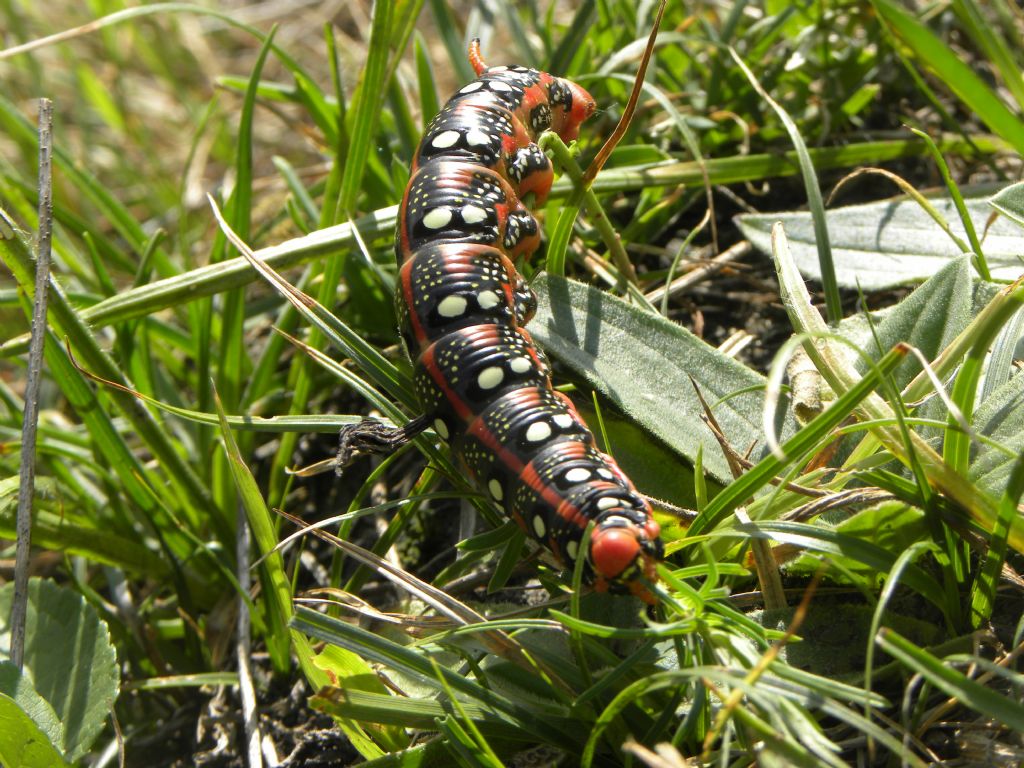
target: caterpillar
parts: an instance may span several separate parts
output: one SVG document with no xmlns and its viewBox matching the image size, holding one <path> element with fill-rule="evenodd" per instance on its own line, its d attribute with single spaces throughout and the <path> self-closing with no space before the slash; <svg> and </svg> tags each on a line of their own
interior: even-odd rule
<svg viewBox="0 0 1024 768">
<path fill-rule="evenodd" d="M 535 313 L 536 297 L 514 266 L 513 259 L 529 257 L 540 245 L 538 222 L 521 201 L 528 194 L 542 204 L 551 190 L 552 166 L 535 139 L 549 129 L 568 142 L 577 138 L 579 127 L 596 109 L 595 101 L 580 85 L 522 65 L 487 67 L 474 40 L 468 55 L 478 77 L 455 93 L 427 127 L 412 164 L 410 178 L 399 209 L 394 247 L 399 269 L 395 300 L 402 338 L 414 364 L 414 387 L 424 414 L 400 429 L 389 429 L 370 422 L 343 428 L 337 464 L 344 466 L 357 451 L 388 451 L 430 426 L 446 441 L 476 487 L 570 568 L 580 556 L 581 541 L 589 520 L 595 523 L 584 558 L 587 577 L 599 591 L 629 592 L 652 603 L 648 583 L 655 580 L 655 567 L 664 551 L 650 506 L 611 457 L 602 452 L 569 398 L 551 387 L 549 364 L 524 327 Z"/>
</svg>

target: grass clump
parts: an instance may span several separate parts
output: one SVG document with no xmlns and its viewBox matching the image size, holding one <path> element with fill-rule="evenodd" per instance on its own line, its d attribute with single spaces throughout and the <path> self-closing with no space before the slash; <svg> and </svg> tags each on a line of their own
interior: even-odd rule
<svg viewBox="0 0 1024 768">
<path fill-rule="evenodd" d="M 657 608 L 585 590 L 477 495 L 432 438 L 338 479 L 287 472 L 331 456 L 336 430 L 373 410 L 395 424 L 416 416 L 416 402 L 392 312 L 394 219 L 418 136 L 448 94 L 470 78 L 463 42 L 481 36 L 489 60 L 527 63 L 580 81 L 601 104 L 567 161 L 586 168 L 623 110 L 655 8 L 626 2 L 487 6 L 412 1 L 353 5 L 325 26 L 315 4 L 278 19 L 254 18 L 252 8 L 96 3 L 59 12 L 0 3 L 6 35 L 0 57 L 0 253 L 9 275 L 1 291 L 0 536 L 13 540 L 37 209 L 35 96 L 55 100 L 53 262 L 33 520 L 34 567 L 80 593 L 108 626 L 123 678 L 115 711 L 124 747 L 106 727 L 87 760 L 106 765 L 121 747 L 131 765 L 154 739 L 177 747 L 160 764 L 192 764 L 213 741 L 192 736 L 219 685 L 233 715 L 215 726 L 241 746 L 257 724 L 297 765 L 312 747 L 305 725 L 320 716 L 337 728 L 337 762 L 503 765 L 525 753 L 567 765 L 744 763 L 834 765 L 969 760 L 982 749 L 1020 756 L 1020 685 L 1024 379 L 1020 376 L 1022 194 L 1015 184 L 1023 135 L 1019 12 L 1005 3 L 955 2 L 934 10 L 914 3 L 669 5 L 636 115 L 574 223 L 559 214 L 576 191 L 565 173 L 539 216 L 552 249 L 524 269 L 542 302 L 530 329 L 619 463 L 657 503 L 667 545 Z M 36 714 L 35 725 L 57 751 L 55 718 Z M 299 525 L 332 520 L 275 550 Z M 307 692 L 289 699 L 286 690 L 301 677 Z"/>
</svg>

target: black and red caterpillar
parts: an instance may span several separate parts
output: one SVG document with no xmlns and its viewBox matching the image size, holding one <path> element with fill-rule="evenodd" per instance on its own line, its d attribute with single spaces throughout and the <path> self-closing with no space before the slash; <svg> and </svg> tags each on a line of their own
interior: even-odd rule
<svg viewBox="0 0 1024 768">
<path fill-rule="evenodd" d="M 339 462 L 344 463 L 354 451 L 389 449 L 430 425 L 447 442 L 478 488 L 570 567 L 580 555 L 580 542 L 589 520 L 595 523 L 586 557 L 589 575 L 599 590 L 628 591 L 650 601 L 647 585 L 663 552 L 658 525 L 647 502 L 610 457 L 597 449 L 593 436 L 568 398 L 552 388 L 547 362 L 524 327 L 534 313 L 536 298 L 510 259 L 532 255 L 539 245 L 539 225 L 520 199 L 530 193 L 543 203 L 553 179 L 551 163 L 535 142 L 540 133 L 551 129 L 567 142 L 576 138 L 580 124 L 595 112 L 594 99 L 577 84 L 524 66 L 485 67 L 476 41 L 469 54 L 478 78 L 459 90 L 430 123 L 418 149 L 398 217 L 395 249 L 400 270 L 396 301 L 402 334 L 415 365 L 414 386 L 425 415 L 394 432 L 365 424 L 343 430 Z"/>
</svg>

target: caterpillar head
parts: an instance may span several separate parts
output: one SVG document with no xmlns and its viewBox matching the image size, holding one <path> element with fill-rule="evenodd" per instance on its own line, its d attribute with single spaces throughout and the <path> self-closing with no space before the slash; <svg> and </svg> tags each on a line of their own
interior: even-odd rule
<svg viewBox="0 0 1024 768">
<path fill-rule="evenodd" d="M 646 582 L 656 581 L 656 566 L 663 556 L 663 546 L 659 537 L 660 527 L 650 514 L 631 508 L 613 508 L 603 512 L 597 520 L 590 539 L 589 560 L 596 576 L 595 587 L 598 591 L 628 592 L 650 603 L 654 603 L 654 597 L 647 588 Z"/>
<path fill-rule="evenodd" d="M 580 125 L 596 112 L 596 102 L 586 90 L 577 84 L 561 78 L 553 78 L 548 87 L 549 102 L 552 113 L 552 129 L 566 142 L 575 140 L 578 136 Z"/>
</svg>

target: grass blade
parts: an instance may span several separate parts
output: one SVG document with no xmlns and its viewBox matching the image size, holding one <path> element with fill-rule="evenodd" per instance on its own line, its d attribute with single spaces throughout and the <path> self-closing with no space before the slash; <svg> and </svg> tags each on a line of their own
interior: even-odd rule
<svg viewBox="0 0 1024 768">
<path fill-rule="evenodd" d="M 770 105 L 782 122 L 794 147 L 805 189 L 809 208 L 813 219 L 822 283 L 825 296 L 827 318 L 830 324 L 837 324 L 842 318 L 842 310 L 823 202 L 813 163 L 798 128 L 786 111 L 763 89 L 760 83 L 737 53 L 730 47 L 730 53 L 751 84 L 762 98 Z"/>
<path fill-rule="evenodd" d="M 267 640 L 270 648 L 279 648 L 284 644 L 285 655 L 281 661 L 287 662 L 287 648 L 293 647 L 306 678 L 314 688 L 318 689 L 329 683 L 328 675 L 314 664 L 314 652 L 306 637 L 288 626 L 293 614 L 291 586 L 280 553 L 275 550 L 277 542 L 275 524 L 256 483 L 239 452 L 219 400 L 215 399 L 220 419 L 220 430 L 232 475 L 262 560 L 259 566 L 271 625 Z M 341 721 L 339 724 L 359 752 L 368 759 L 385 754 L 358 725 L 352 722 Z M 367 676 L 361 679 L 376 679 L 371 668 L 355 654 L 345 654 L 344 658 L 350 676 Z"/>
<path fill-rule="evenodd" d="M 1024 732 L 1024 709 L 1019 704 L 989 688 L 972 680 L 914 644 L 891 629 L 882 628 L 877 638 L 878 644 L 887 652 L 915 673 L 921 675 L 931 683 L 966 707 L 1000 722 L 1018 733 Z"/>
<path fill-rule="evenodd" d="M 956 96 L 994 132 L 1012 144 L 1018 153 L 1024 153 L 1024 122 L 1010 111 L 999 98 L 964 61 L 931 31 L 893 0 L 870 0 L 879 16 L 933 73 L 940 82 L 945 83 Z"/>
</svg>

